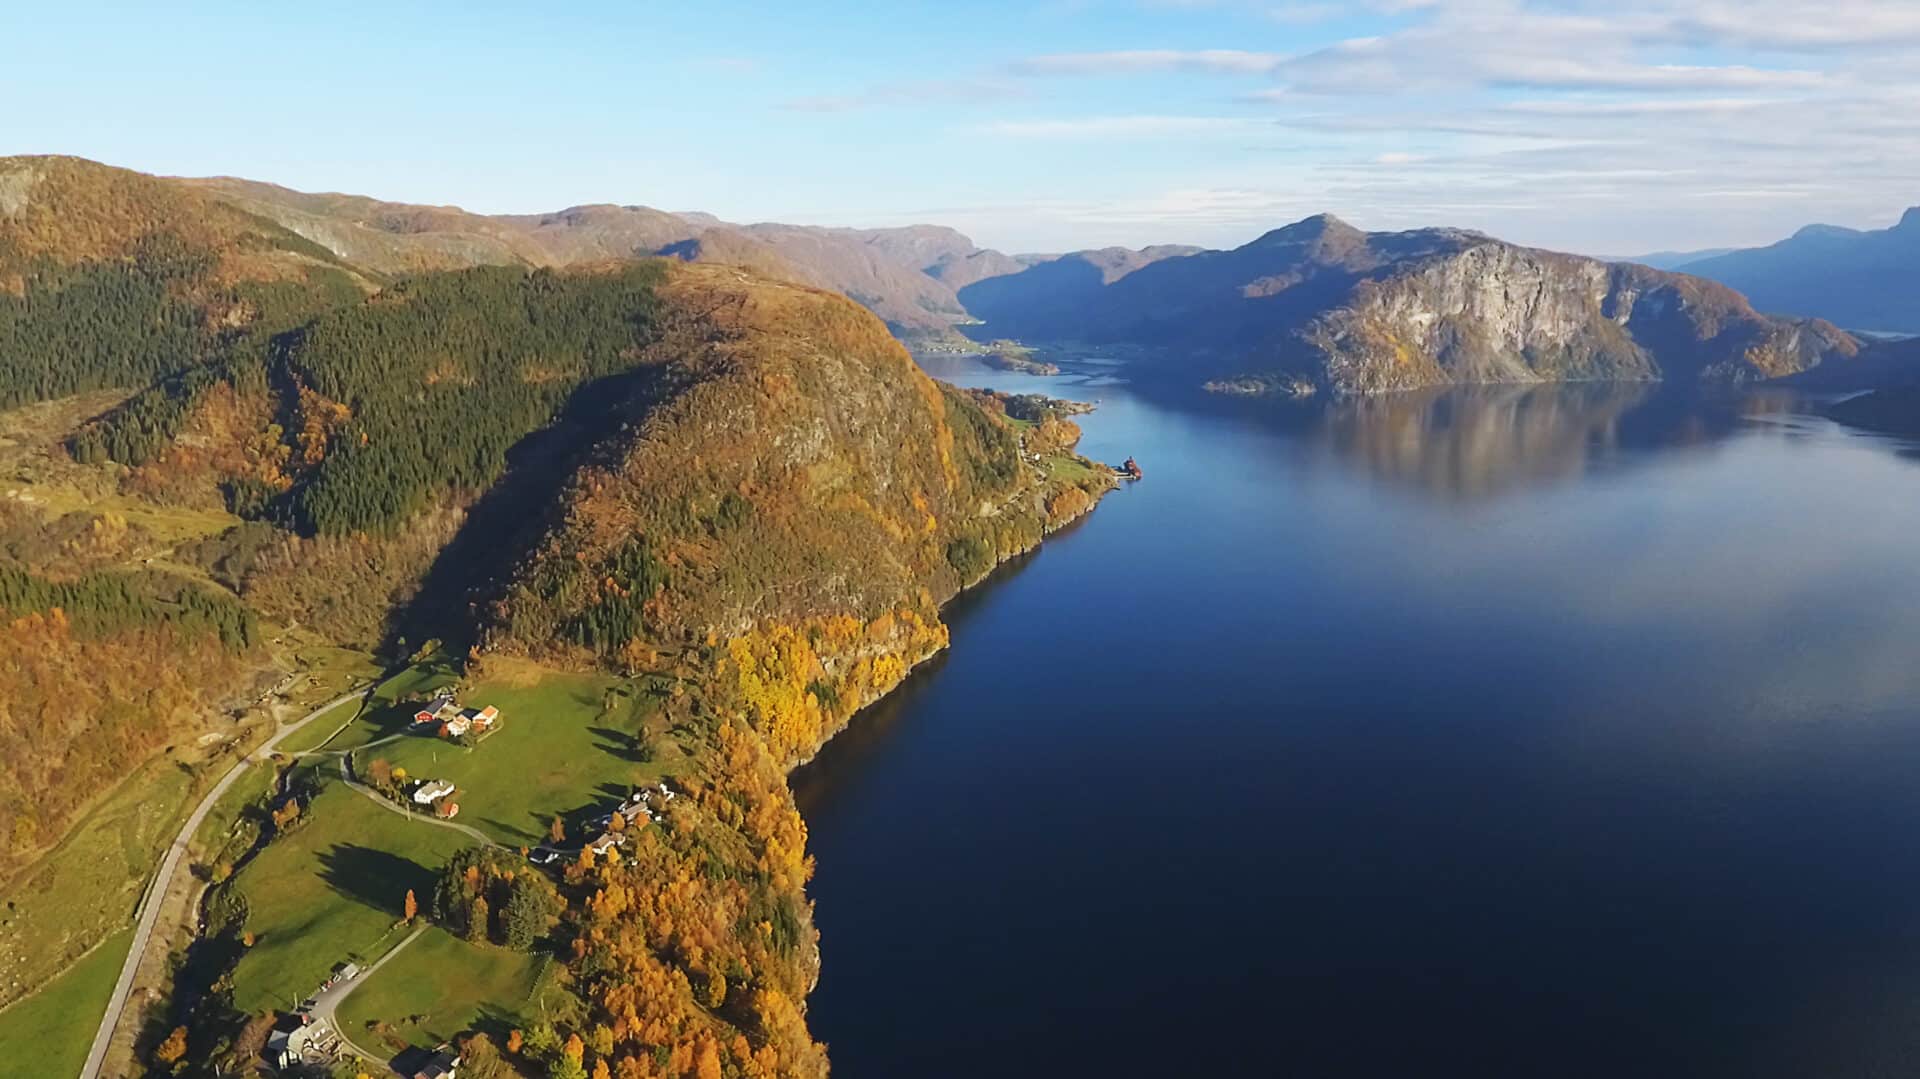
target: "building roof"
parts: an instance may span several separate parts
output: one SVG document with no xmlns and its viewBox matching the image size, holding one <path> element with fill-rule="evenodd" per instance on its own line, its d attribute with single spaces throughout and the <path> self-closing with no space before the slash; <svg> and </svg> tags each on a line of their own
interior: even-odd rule
<svg viewBox="0 0 1920 1079">
<path fill-rule="evenodd" d="M 452 782 L 440 780 L 425 780 L 413 792 L 412 797 L 415 802 L 421 804 L 427 804 L 431 802 L 454 792 L 457 787 Z"/>
</svg>

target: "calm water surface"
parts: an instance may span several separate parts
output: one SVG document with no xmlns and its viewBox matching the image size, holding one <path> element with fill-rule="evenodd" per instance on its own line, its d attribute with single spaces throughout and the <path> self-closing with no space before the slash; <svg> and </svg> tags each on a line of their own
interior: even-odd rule
<svg viewBox="0 0 1920 1079">
<path fill-rule="evenodd" d="M 1222 402 L 1170 407 L 1095 381 L 989 375 L 955 361 L 933 366 L 944 378 L 1102 401 L 1081 448 L 1099 460 L 1138 456 L 1148 477 L 951 610 L 954 646 L 796 777 L 811 828 L 825 969 L 811 1011 L 841 1079 L 983 1076 L 1466 1075 L 1892 1076 L 1920 1071 L 1920 468 L 1910 444 L 1846 432 L 1779 395 L 1685 402 L 1636 386 L 1482 391 L 1303 410 Z"/>
</svg>

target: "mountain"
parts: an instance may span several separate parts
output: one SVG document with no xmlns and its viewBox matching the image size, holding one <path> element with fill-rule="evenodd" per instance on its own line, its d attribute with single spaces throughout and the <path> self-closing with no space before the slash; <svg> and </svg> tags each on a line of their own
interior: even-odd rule
<svg viewBox="0 0 1920 1079">
<path fill-rule="evenodd" d="M 872 229 L 825 228 L 774 223 L 735 225 L 703 213 L 669 213 L 642 206 L 590 205 L 535 215 L 478 215 L 454 207 L 414 206 L 349 195 L 303 193 L 269 184 L 224 177 L 180 182 L 271 220 L 357 265 L 388 274 L 492 264 L 555 267 L 664 253 L 685 259 L 747 265 L 763 272 L 844 293 L 874 311 L 902 338 L 943 336 L 967 316 L 954 289 L 986 275 L 1016 271 L 1021 264 L 979 249 L 958 231 L 936 226 Z"/>
<path fill-rule="evenodd" d="M 1840 422 L 1865 429 L 1907 437 L 1920 436 L 1920 386 L 1903 386 L 1878 389 L 1836 403 L 1828 408 L 1827 415 Z"/>
<path fill-rule="evenodd" d="M 1109 285 L 1161 259 L 1197 254 L 1201 248 L 1165 244 L 1137 250 L 1115 247 L 1075 252 L 1057 256 L 1030 256 L 1009 268 L 1006 263 L 996 263 L 997 272 L 976 278 L 959 289 L 959 297 L 970 313 L 993 326 L 996 336 L 1040 339 L 1084 336 Z"/>
<path fill-rule="evenodd" d="M 1240 248 L 1147 258 L 1107 276 L 1091 264 L 1044 265 L 962 290 L 989 335 L 1142 344 L 1180 352 L 1180 364 L 1161 364 L 1160 374 L 1202 381 L 1232 393 L 1369 393 L 1462 383 L 1669 378 L 1734 383 L 1785 376 L 1858 352 L 1858 343 L 1826 322 L 1763 317 L 1733 290 L 1699 278 L 1511 245 L 1476 232 L 1440 228 L 1391 233 L 1365 233 L 1329 215 L 1319 215 L 1265 234 Z"/>
<path fill-rule="evenodd" d="M 1819 317 L 1859 332 L 1920 333 L 1920 307 L 1914 303 L 1920 292 L 1920 207 L 1909 209 L 1893 228 L 1865 231 L 1828 225 L 1811 225 L 1768 247 L 1735 251 L 1689 263 L 1686 271 L 1716 280 L 1747 295 L 1759 309 L 1784 314 Z"/>
<path fill-rule="evenodd" d="M 1604 256 L 1602 261 L 1617 262 L 1630 262 L 1664 270 L 1680 270 L 1702 260 L 1726 254 L 1739 249 L 1733 248 L 1710 248 L 1691 251 L 1660 251 L 1634 256 Z"/>
<path fill-rule="evenodd" d="M 908 263 L 975 255 L 957 233 L 719 226 L 633 207 L 589 206 L 537 217 L 499 218 L 227 181 L 170 181 L 67 158 L 0 158 L 0 631 L 8 658 L 0 673 L 0 886 L 66 865 L 53 851 L 102 789 L 170 753 L 162 774 L 225 770 L 210 744 L 245 754 L 273 724 L 252 702 L 343 647 L 371 652 L 407 670 L 531 686 L 597 684 L 578 723 L 654 717 L 624 730 L 580 728 L 581 758 L 552 764 L 590 821 L 610 759 L 670 778 L 684 797 L 618 857 L 569 856 L 565 881 L 565 1034 L 597 1038 L 596 1061 L 679 1060 L 678 1073 L 826 1075 L 825 1051 L 806 1030 L 804 1000 L 818 973 L 804 833 L 785 774 L 948 641 L 942 604 L 1093 506 L 1115 481 L 1072 450 L 1079 431 L 1048 406 L 959 390 L 928 378 L 875 313 L 807 281 L 826 275 L 891 292 L 870 302 L 940 303 L 942 285 Z M 246 1066 L 227 1047 L 263 1021 L 236 1008 L 229 986 L 257 983 L 294 935 L 352 928 L 268 929 L 254 952 L 248 894 L 272 859 L 248 860 L 294 819 L 396 872 L 433 870 L 329 812 L 332 767 L 274 791 L 208 887 L 206 935 L 160 1007 L 206 1073 Z M 72 957 L 95 945 L 61 923 L 58 939 L 2 953 L 4 1003 Z M 345 902 L 387 931 L 404 888 L 345 894 L 314 877 L 310 903 Z M 107 891 L 102 926 L 117 926 L 134 898 Z M 516 723 L 563 723 L 529 709 Z"/>
</svg>

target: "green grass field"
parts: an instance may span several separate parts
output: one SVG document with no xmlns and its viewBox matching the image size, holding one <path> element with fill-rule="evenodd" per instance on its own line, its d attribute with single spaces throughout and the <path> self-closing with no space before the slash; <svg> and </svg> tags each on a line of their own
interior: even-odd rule
<svg viewBox="0 0 1920 1079">
<path fill-rule="evenodd" d="M 206 779 L 167 760 L 155 760 L 137 770 L 82 819 L 56 848 L 0 891 L 0 1003 L 53 978 L 82 953 L 130 921 L 147 880 Z M 206 773 L 217 778 L 229 765 L 225 760 L 213 762 Z"/>
<path fill-rule="evenodd" d="M 396 702 L 429 695 L 437 689 L 457 682 L 457 672 L 445 662 L 430 662 L 405 669 L 384 681 L 356 715 L 351 706 L 342 706 L 339 712 L 320 717 L 282 742 L 278 748 L 289 753 L 307 752 L 317 749 L 350 750 L 402 731 L 410 724 L 413 709 Z"/>
<path fill-rule="evenodd" d="M 342 1031 L 355 1043 L 372 1052 L 396 1052 L 403 1048 L 392 1039 L 428 1049 L 468 1030 L 480 1029 L 503 1042 L 508 1029 L 530 1025 L 527 1006 L 546 960 L 539 955 L 491 946 L 472 945 L 434 927 L 353 991 L 340 1006 L 336 1016 Z M 377 1033 L 368 1025 L 376 1021 L 387 1024 L 387 1030 Z M 409 1016 L 425 1016 L 420 1023 L 407 1022 Z"/>
<path fill-rule="evenodd" d="M 234 1003 L 247 1012 L 289 1007 L 315 990 L 337 964 L 350 960 L 371 961 L 404 937 L 394 930 L 409 888 L 423 909 L 429 903 L 438 867 L 472 840 L 453 831 L 392 813 L 336 781 L 313 801 L 307 823 L 268 846 L 235 878 L 252 910 L 246 926 L 257 938 L 234 974 Z"/>
<path fill-rule="evenodd" d="M 7 1075 L 68 1077 L 80 1071 L 123 962 L 132 932 L 125 928 L 109 937 L 101 946 L 47 984 L 40 991 L 0 1013 L 0 1046 L 4 1046 Z"/>
<path fill-rule="evenodd" d="M 1096 471 L 1078 458 L 1064 454 L 1052 454 L 1043 457 L 1041 464 L 1049 479 L 1074 484 L 1078 484 L 1096 477 Z"/>
<path fill-rule="evenodd" d="M 471 750 L 442 739 L 415 735 L 356 754 L 356 765 L 363 776 L 368 760 L 383 758 L 415 779 L 444 779 L 458 784 L 459 821 L 478 828 L 511 847 L 545 842 L 550 821 L 557 815 L 572 821 L 593 815 L 592 809 L 623 797 L 631 785 L 654 782 L 671 768 L 667 760 L 642 761 L 631 740 L 643 727 L 647 706 L 631 695 L 614 696 L 609 710 L 609 690 L 623 683 L 606 676 L 553 674 L 531 684 L 500 681 L 479 683 L 461 701 L 468 706 L 496 705 L 502 713 L 502 727 Z"/>
</svg>

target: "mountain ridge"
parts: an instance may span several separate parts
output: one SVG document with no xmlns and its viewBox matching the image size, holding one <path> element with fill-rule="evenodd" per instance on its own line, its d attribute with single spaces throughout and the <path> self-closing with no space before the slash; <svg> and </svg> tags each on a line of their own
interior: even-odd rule
<svg viewBox="0 0 1920 1079">
<path fill-rule="evenodd" d="M 1161 373 L 1197 375 L 1219 391 L 1247 393 L 1374 393 L 1467 382 L 1685 378 L 1716 382 L 1756 381 L 1790 375 L 1859 352 L 1859 343 L 1822 320 L 1787 320 L 1761 315 L 1739 293 L 1704 278 L 1515 245 L 1471 230 L 1434 228 L 1368 234 L 1324 213 L 1266 232 L 1241 247 L 1161 258 L 1121 278 L 1096 284 L 1083 273 L 1073 310 L 1064 311 L 1043 266 L 961 291 L 989 335 L 1136 344 L 1182 350 L 1189 360 Z"/>
<path fill-rule="evenodd" d="M 1717 280 L 1747 295 L 1760 308 L 1800 316 L 1822 317 L 1854 331 L 1920 333 L 1920 309 L 1912 301 L 1920 291 L 1920 206 L 1908 208 L 1894 224 L 1882 229 L 1859 229 L 1823 224 L 1805 225 L 1786 238 L 1766 246 L 1736 250 L 1689 262 L 1685 271 Z"/>
</svg>

